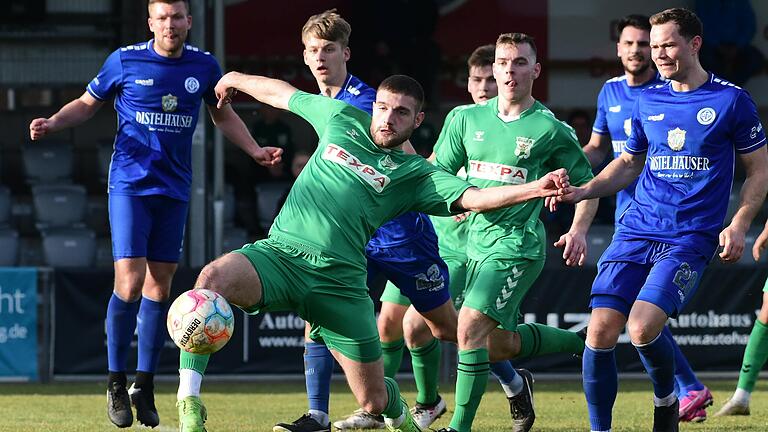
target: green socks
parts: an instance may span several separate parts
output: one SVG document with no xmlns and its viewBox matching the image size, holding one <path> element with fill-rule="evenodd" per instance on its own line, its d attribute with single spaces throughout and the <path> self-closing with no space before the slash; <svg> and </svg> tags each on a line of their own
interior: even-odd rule
<svg viewBox="0 0 768 432">
<path fill-rule="evenodd" d="M 180 360 L 179 369 L 190 369 L 194 370 L 204 376 L 210 356 L 211 355 L 203 355 L 190 353 L 184 350 L 180 350 Z"/>
<path fill-rule="evenodd" d="M 414 377 L 418 394 L 415 402 L 428 405 L 437 401 L 438 397 L 438 382 L 440 365 L 441 349 L 440 342 L 434 338 L 427 345 L 409 349 L 411 354 Z"/>
<path fill-rule="evenodd" d="M 455 394 L 455 411 L 450 424 L 451 428 L 459 432 L 470 432 L 473 420 L 487 385 L 489 373 L 489 354 L 486 348 L 476 349 L 459 351 L 458 369 Z"/>
<path fill-rule="evenodd" d="M 756 319 L 746 347 L 741 368 L 737 387 L 751 393 L 754 388 L 760 372 L 768 357 L 768 326 Z"/>
<path fill-rule="evenodd" d="M 384 380 L 388 398 L 386 407 L 382 414 L 385 417 L 392 419 L 398 419 L 403 413 L 403 403 L 401 399 L 398 385 L 394 379 L 387 377 Z"/>
<path fill-rule="evenodd" d="M 573 332 L 535 323 L 525 323 L 517 326 L 516 332 L 520 335 L 521 341 L 521 352 L 514 358 L 525 358 L 554 353 L 569 353 L 581 355 L 585 348 L 584 341 L 574 332 Z"/>
<path fill-rule="evenodd" d="M 405 343 L 403 338 L 393 342 L 381 342 L 382 352 L 384 371 L 384 375 L 387 377 L 394 378 L 396 373 L 399 371 L 401 365 Z"/>
</svg>

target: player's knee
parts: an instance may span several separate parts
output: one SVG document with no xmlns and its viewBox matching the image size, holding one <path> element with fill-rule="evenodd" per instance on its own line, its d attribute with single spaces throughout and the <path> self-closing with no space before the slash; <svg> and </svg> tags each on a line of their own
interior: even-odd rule
<svg viewBox="0 0 768 432">
<path fill-rule="evenodd" d="M 220 265 L 215 261 L 208 264 L 201 270 L 196 283 L 196 288 L 201 288 L 210 290 L 219 293 L 223 295 L 227 284 L 226 280 L 227 276 L 226 272 L 223 271 Z"/>
<path fill-rule="evenodd" d="M 629 320 L 627 324 L 628 333 L 633 344 L 639 345 L 648 343 L 654 340 L 659 334 L 659 329 L 650 323 L 638 320 Z"/>
<path fill-rule="evenodd" d="M 616 327 L 604 324 L 593 324 L 591 322 L 589 327 L 588 327 L 587 344 L 594 348 L 601 349 L 608 349 L 613 347 L 616 345 L 621 329 Z"/>
</svg>

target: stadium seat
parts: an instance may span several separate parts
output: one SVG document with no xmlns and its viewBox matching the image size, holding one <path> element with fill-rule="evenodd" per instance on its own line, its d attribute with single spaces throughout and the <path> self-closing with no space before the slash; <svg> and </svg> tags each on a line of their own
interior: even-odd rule
<svg viewBox="0 0 768 432">
<path fill-rule="evenodd" d="M 71 182 L 73 170 L 73 149 L 71 144 L 58 141 L 42 141 L 44 142 L 27 143 L 22 146 L 22 156 L 26 177 L 26 181 L 30 184 Z"/>
<path fill-rule="evenodd" d="M 593 225 L 589 230 L 587 237 L 587 256 L 585 261 L 585 265 L 596 266 L 601 256 L 610 244 L 612 240 L 614 232 L 614 227 L 611 225 Z"/>
<path fill-rule="evenodd" d="M 75 184 L 59 185 L 41 184 L 32 187 L 33 202 L 37 226 L 40 230 L 54 227 L 83 226 L 87 203 L 86 190 L 84 186 Z"/>
<path fill-rule="evenodd" d="M 244 228 L 234 227 L 228 227 L 224 229 L 222 244 L 222 248 L 224 253 L 240 248 L 251 241 L 246 230 Z"/>
<path fill-rule="evenodd" d="M 92 230 L 84 228 L 53 228 L 42 231 L 42 236 L 43 252 L 45 265 L 53 267 L 86 267 L 93 266 L 96 258 L 96 236 Z"/>
<path fill-rule="evenodd" d="M 0 227 L 6 227 L 10 225 L 11 219 L 11 199 L 10 190 L 4 186 L 0 186 Z"/>
<path fill-rule="evenodd" d="M 279 201 L 291 186 L 291 182 L 266 182 L 255 185 L 255 189 L 257 197 L 257 212 L 260 227 L 265 231 L 268 231 L 272 224 L 278 208 Z"/>
<path fill-rule="evenodd" d="M 2 228 L 0 231 L 0 266 L 14 266 L 18 264 L 19 250 L 19 237 L 17 231 L 7 228 Z"/>
</svg>

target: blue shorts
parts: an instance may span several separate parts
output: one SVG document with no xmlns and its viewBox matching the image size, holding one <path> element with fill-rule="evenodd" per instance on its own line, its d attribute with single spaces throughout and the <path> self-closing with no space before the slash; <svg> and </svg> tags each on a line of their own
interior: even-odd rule
<svg viewBox="0 0 768 432">
<path fill-rule="evenodd" d="M 368 281 L 374 280 L 382 275 L 397 286 L 403 294 L 419 312 L 428 312 L 450 300 L 449 287 L 449 274 L 447 264 L 439 257 L 437 239 L 435 233 L 423 232 L 419 238 L 405 244 L 389 247 L 381 247 L 367 246 L 366 251 L 368 262 Z"/>
<path fill-rule="evenodd" d="M 188 202 L 183 201 L 159 195 L 135 196 L 109 194 L 108 204 L 112 243 L 113 259 L 146 257 L 150 261 L 174 263 L 178 262 L 180 257 L 188 208 Z"/>
<path fill-rule="evenodd" d="M 612 242 L 601 258 L 598 264 L 598 274 L 592 286 L 590 308 L 609 308 L 619 311 L 627 317 L 634 301 L 640 300 L 654 304 L 663 310 L 669 317 L 676 317 L 696 292 L 703 273 L 710 259 L 687 247 L 647 240 L 621 240 Z"/>
</svg>

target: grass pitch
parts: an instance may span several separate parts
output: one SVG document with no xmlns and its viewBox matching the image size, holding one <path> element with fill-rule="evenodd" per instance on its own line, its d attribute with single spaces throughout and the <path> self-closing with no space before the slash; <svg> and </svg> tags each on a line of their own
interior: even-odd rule
<svg viewBox="0 0 768 432">
<path fill-rule="evenodd" d="M 0 384 L 0 431 L 113 431 L 118 431 L 106 418 L 106 389 L 103 383 L 57 383 L 48 385 L 28 384 Z M 293 420 L 306 410 L 303 383 L 254 382 L 250 383 L 209 383 L 203 385 L 203 399 L 209 411 L 208 431 L 270 431 L 275 422 Z M 586 409 L 580 381 L 540 381 L 534 387 L 537 418 L 533 431 L 589 431 Z M 708 410 L 710 417 L 705 423 L 680 425 L 682 431 L 768 431 L 768 391 L 763 384 L 759 384 L 751 402 L 752 416 L 745 417 L 711 418 L 713 414 L 733 392 L 736 381 L 707 381 L 715 397 L 715 405 Z M 650 385 L 647 381 L 625 380 L 620 382 L 620 391 L 614 411 L 614 432 L 651 430 L 652 406 Z M 494 382 L 489 382 L 488 390 L 482 402 L 472 430 L 480 432 L 510 431 L 510 420 L 507 401 Z M 152 430 L 161 432 L 178 430 L 175 403 L 175 384 L 161 383 L 157 389 L 157 404 L 161 418 L 161 426 Z M 332 418 L 337 419 L 356 409 L 353 398 L 344 383 L 334 382 L 331 404 Z M 413 403 L 415 396 L 414 387 L 409 383 L 402 383 L 402 390 L 409 403 Z M 453 404 L 452 389 L 444 386 L 442 393 L 451 408 Z M 435 423 L 434 428 L 447 426 L 450 419 L 450 412 Z M 150 429 L 137 426 L 127 430 Z"/>
</svg>

